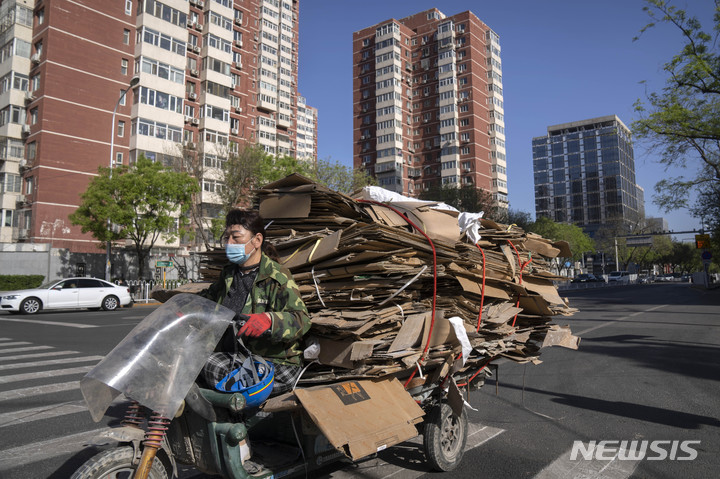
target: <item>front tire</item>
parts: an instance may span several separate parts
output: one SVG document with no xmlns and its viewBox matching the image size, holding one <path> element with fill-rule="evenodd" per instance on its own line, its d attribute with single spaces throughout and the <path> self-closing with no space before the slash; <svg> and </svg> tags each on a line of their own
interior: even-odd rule
<svg viewBox="0 0 720 479">
<path fill-rule="evenodd" d="M 37 298 L 33 297 L 29 297 L 22 301 L 20 308 L 20 312 L 23 314 L 35 314 L 42 309 L 42 305 L 41 301 Z"/>
<path fill-rule="evenodd" d="M 132 465 L 133 453 L 133 447 L 129 446 L 124 446 L 104 451 L 92 457 L 79 468 L 71 477 L 71 479 L 130 479 L 134 475 L 136 468 Z M 153 462 L 148 478 L 151 479 L 168 479 L 169 475 L 162 462 L 161 457 L 156 457 Z"/>
<path fill-rule="evenodd" d="M 102 308 L 106 311 L 112 311 L 118 308 L 119 306 L 119 301 L 117 297 L 111 295 L 104 298 L 102 302 Z"/>
<path fill-rule="evenodd" d="M 464 409 L 460 417 L 456 416 L 451 407 L 446 403 L 441 403 L 432 409 L 426 421 L 423 438 L 425 452 L 429 465 L 436 471 L 450 471 L 456 468 L 462 458 L 467 441 L 468 427 L 467 415 Z"/>
</svg>

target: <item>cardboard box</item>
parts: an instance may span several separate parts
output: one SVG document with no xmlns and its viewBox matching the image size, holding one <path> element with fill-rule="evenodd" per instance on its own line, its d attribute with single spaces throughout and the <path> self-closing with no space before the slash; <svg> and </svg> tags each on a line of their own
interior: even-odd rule
<svg viewBox="0 0 720 479">
<path fill-rule="evenodd" d="M 295 390 L 295 394 L 311 418 L 333 446 L 354 460 L 362 458 L 417 436 L 416 424 L 422 421 L 424 413 L 397 379 L 347 381 L 325 386 L 320 386 Z"/>
</svg>

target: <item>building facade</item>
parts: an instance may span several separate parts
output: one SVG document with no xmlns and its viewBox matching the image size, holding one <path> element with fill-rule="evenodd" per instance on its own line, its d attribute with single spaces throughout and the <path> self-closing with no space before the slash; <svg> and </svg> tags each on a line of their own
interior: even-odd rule
<svg viewBox="0 0 720 479">
<path fill-rule="evenodd" d="M 298 95 L 297 108 L 297 158 L 313 161 L 317 159 L 317 152 L 318 110 L 312 106 L 308 106 L 304 97 Z"/>
<path fill-rule="evenodd" d="M 364 169 L 377 178 L 379 186 L 415 197 L 425 190 L 444 185 L 472 185 L 491 192 L 500 205 L 507 205 L 507 187 L 501 53 L 498 35 L 469 11 L 447 17 L 435 8 L 397 20 L 391 19 L 353 33 L 353 115 L 354 167 Z"/>
<path fill-rule="evenodd" d="M 572 223 L 581 226 L 591 237 L 601 225 L 618 220 L 629 228 L 639 224 L 644 219 L 644 191 L 636 184 L 632 138 L 629 130 L 617 116 L 613 115 L 551 126 L 547 127 L 547 135 L 533 138 L 532 143 L 536 217 L 545 216 L 557 222 Z"/>
<path fill-rule="evenodd" d="M 269 154 L 297 156 L 298 152 L 298 0 L 130 0 L 103 2 L 88 0 L 2 1 L 4 46 L 0 66 L 8 86 L 0 97 L 6 123 L 0 127 L 3 150 L 2 241 L 46 243 L 75 252 L 101 252 L 96 241 L 67 220 L 99 167 L 130 165 L 141 155 L 168 164 L 192 156 L 200 167 L 195 173 L 202 185 L 201 201 L 211 212 L 222 184 L 218 166 L 243 143 L 260 144 Z"/>
</svg>

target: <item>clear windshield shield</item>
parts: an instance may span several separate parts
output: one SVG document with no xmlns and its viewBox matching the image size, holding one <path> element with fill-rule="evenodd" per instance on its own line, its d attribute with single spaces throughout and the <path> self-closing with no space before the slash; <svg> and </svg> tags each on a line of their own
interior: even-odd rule
<svg viewBox="0 0 720 479">
<path fill-rule="evenodd" d="M 199 296 L 191 294 L 180 294 L 173 297 L 145 318 L 94 368 L 80 382 L 81 390 L 93 418 L 96 422 L 100 420 L 111 403 L 120 393 L 167 417 L 174 416 L 204 364 L 230 323 L 235 313 L 231 310 Z"/>
</svg>

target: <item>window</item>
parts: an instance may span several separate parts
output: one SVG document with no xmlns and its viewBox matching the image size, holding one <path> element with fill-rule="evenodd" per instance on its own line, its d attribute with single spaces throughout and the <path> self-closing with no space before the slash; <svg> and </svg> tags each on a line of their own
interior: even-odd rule
<svg viewBox="0 0 720 479">
<path fill-rule="evenodd" d="M 34 141 L 27 144 L 27 157 L 28 161 L 32 161 L 34 160 L 36 156 L 37 147 L 37 143 L 38 142 Z"/>
<path fill-rule="evenodd" d="M 125 121 L 119 121 L 118 124 L 118 131 L 117 136 L 120 137 L 124 137 L 125 129 Z"/>
<path fill-rule="evenodd" d="M 38 121 L 38 107 L 31 109 L 30 114 L 30 123 L 31 125 L 35 125 Z"/>
<path fill-rule="evenodd" d="M 126 29 L 124 29 L 123 32 L 123 42 L 125 45 L 129 45 L 130 39 L 130 30 Z"/>
<path fill-rule="evenodd" d="M 11 227 L 12 226 L 13 214 L 13 210 L 7 209 L 8 210 L 4 210 L 4 218 L 3 225 L 7 227 Z"/>
<path fill-rule="evenodd" d="M 117 152 L 116 155 L 115 159 L 115 163 L 118 165 L 122 165 L 123 163 L 123 153 L 121 152 Z"/>
<path fill-rule="evenodd" d="M 42 50 L 43 46 L 42 41 L 38 41 L 40 42 L 36 42 L 34 46 L 36 55 L 39 57 L 42 55 Z"/>
<path fill-rule="evenodd" d="M 44 9 L 40 9 L 37 13 L 37 25 L 42 25 L 44 22 Z"/>
<path fill-rule="evenodd" d="M 36 91 L 39 89 L 40 85 L 40 74 L 36 74 L 38 75 L 33 76 L 31 80 L 31 91 Z"/>
<path fill-rule="evenodd" d="M 126 104 L 126 98 L 127 96 L 125 90 L 121 89 L 119 95 L 120 98 L 119 103 L 122 107 L 123 106 Z"/>
<path fill-rule="evenodd" d="M 34 189 L 34 177 L 31 176 L 26 178 L 25 183 L 25 193 L 26 195 L 30 195 L 33 193 Z"/>
<path fill-rule="evenodd" d="M 121 74 L 123 75 L 127 75 L 128 73 L 128 60 L 126 59 L 122 59 L 121 62 Z"/>
<path fill-rule="evenodd" d="M 125 14 L 127 15 L 131 15 L 132 13 L 132 0 L 125 0 Z"/>
</svg>

